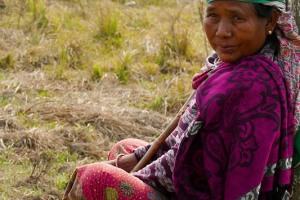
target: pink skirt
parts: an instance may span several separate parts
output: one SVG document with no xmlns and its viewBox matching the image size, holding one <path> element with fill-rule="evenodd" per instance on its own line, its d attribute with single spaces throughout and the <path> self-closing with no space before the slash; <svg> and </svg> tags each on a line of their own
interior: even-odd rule
<svg viewBox="0 0 300 200">
<path fill-rule="evenodd" d="M 167 199 L 165 196 L 139 179 L 133 176 L 127 172 L 104 162 L 98 162 L 77 167 L 72 175 L 64 195 L 64 200 L 77 200 L 81 199 L 88 200 L 146 200 L 163 200 Z M 110 152 L 108 156 L 109 160 L 115 159 L 119 153 L 126 154 L 131 153 L 136 147 L 147 145 L 148 143 L 144 141 L 136 139 L 125 139 L 115 144 Z"/>
</svg>

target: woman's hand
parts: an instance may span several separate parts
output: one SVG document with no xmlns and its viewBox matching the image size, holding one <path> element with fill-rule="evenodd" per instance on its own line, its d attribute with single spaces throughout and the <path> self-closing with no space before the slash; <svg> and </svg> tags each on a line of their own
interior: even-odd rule
<svg viewBox="0 0 300 200">
<path fill-rule="evenodd" d="M 131 154 L 129 154 L 119 157 L 117 161 L 117 159 L 106 161 L 105 162 L 114 166 L 117 166 L 122 169 L 128 172 L 130 172 L 135 166 L 138 162 L 137 158 L 136 157 L 132 152 Z"/>
</svg>

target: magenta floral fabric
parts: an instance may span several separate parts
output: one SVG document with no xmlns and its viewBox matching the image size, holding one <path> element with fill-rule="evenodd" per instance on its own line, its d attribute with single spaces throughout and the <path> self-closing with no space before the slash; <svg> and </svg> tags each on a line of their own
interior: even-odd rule
<svg viewBox="0 0 300 200">
<path fill-rule="evenodd" d="M 262 199 L 275 193 L 277 197 L 281 195 L 283 200 L 290 196 L 286 191 L 282 194 L 277 193 L 277 186 L 289 185 L 291 181 L 291 166 L 293 151 L 293 139 L 294 133 L 293 112 L 289 96 L 289 91 L 279 66 L 265 57 L 257 55 L 245 58 L 235 64 L 225 63 L 221 64 L 209 78 L 197 88 L 196 105 L 199 112 L 192 122 L 184 136 L 177 153 L 173 173 L 173 179 L 175 187 L 176 199 L 226 200 L 241 199 Z"/>
</svg>

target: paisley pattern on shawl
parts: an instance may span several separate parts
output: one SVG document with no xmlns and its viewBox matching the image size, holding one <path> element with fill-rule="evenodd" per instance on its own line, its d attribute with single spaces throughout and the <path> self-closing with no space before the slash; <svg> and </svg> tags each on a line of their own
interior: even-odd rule
<svg viewBox="0 0 300 200">
<path fill-rule="evenodd" d="M 294 130 L 293 115 L 287 87 L 282 73 L 278 66 L 266 57 L 258 55 L 245 58 L 234 64 L 226 63 L 221 64 L 209 78 L 197 88 L 196 104 L 199 113 L 194 121 L 194 125 L 190 126 L 185 137 L 181 142 L 176 158 L 173 174 L 173 178 L 177 199 L 207 199 L 222 200 L 245 199 L 253 195 L 262 197 L 276 189 L 275 185 L 288 185 L 291 181 L 291 166 Z M 204 123 L 199 127 L 199 121 Z"/>
</svg>

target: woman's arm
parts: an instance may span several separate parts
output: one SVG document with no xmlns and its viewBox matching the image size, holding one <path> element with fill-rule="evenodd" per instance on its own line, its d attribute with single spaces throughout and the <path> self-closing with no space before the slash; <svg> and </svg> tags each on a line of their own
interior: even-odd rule
<svg viewBox="0 0 300 200">
<path fill-rule="evenodd" d="M 162 156 L 172 148 L 180 139 L 190 123 L 194 118 L 198 112 L 195 105 L 195 98 L 193 98 L 190 103 L 188 108 L 185 111 L 180 118 L 177 126 L 174 130 L 167 138 L 157 151 L 156 153 L 151 160 L 153 161 Z M 135 154 L 137 159 L 140 160 L 145 154 L 152 144 L 151 142 L 149 145 L 143 146 L 138 148 L 134 150 L 134 154 Z"/>
</svg>

